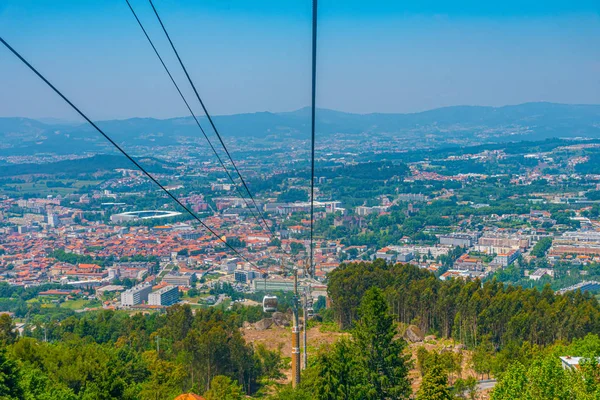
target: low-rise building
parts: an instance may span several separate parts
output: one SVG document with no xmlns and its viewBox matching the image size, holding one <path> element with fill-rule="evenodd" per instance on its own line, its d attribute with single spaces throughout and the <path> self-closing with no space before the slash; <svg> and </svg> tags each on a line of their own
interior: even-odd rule
<svg viewBox="0 0 600 400">
<path fill-rule="evenodd" d="M 479 271 L 483 271 L 485 267 L 481 259 L 477 257 L 473 257 L 466 253 L 465 253 L 456 260 L 454 264 L 454 269 L 456 270 Z"/>
<path fill-rule="evenodd" d="M 451 269 L 441 275 L 440 275 L 439 279 L 443 281 L 456 278 L 465 279 L 474 279 L 478 278 L 481 279 L 485 277 L 486 273 L 483 271 L 461 270 Z"/>
<path fill-rule="evenodd" d="M 476 239 L 473 235 L 465 234 L 460 234 L 454 233 L 452 234 L 439 235 L 440 246 L 442 245 L 468 247 L 472 246 L 472 245 Z"/>
<path fill-rule="evenodd" d="M 561 356 L 560 358 L 563 369 L 568 370 L 574 370 L 579 369 L 580 363 L 586 358 L 582 357 Z M 600 357 L 596 357 L 596 361 L 600 364 Z"/>
<path fill-rule="evenodd" d="M 429 199 L 424 195 L 420 193 L 416 194 L 417 193 L 402 193 L 398 195 L 397 200 L 403 202 L 425 202 Z"/>
<path fill-rule="evenodd" d="M 538 280 L 547 275 L 548 276 L 553 277 L 555 272 L 551 269 L 545 268 L 539 268 L 529 275 L 529 279 L 537 281 Z"/>
<path fill-rule="evenodd" d="M 363 206 L 359 206 L 355 208 L 355 213 L 359 216 L 364 216 L 375 213 L 381 213 L 387 211 L 389 207 L 387 206 L 377 206 L 371 207 Z"/>
<path fill-rule="evenodd" d="M 406 252 L 402 252 L 398 254 L 397 255 L 396 259 L 398 262 L 402 262 L 405 263 L 410 261 L 414 259 L 414 253 L 408 251 Z"/>
<path fill-rule="evenodd" d="M 520 254 L 521 254 L 519 250 L 513 250 L 511 251 L 506 253 L 502 253 L 497 255 L 494 260 L 494 264 L 496 264 L 505 267 L 511 264 L 515 261 L 516 261 Z"/>
<path fill-rule="evenodd" d="M 514 235 L 491 235 L 479 238 L 478 244 L 481 246 L 486 246 L 492 248 L 500 248 L 523 249 L 527 249 L 530 244 L 528 238 Z"/>
<path fill-rule="evenodd" d="M 148 283 L 143 283 L 145 284 L 138 285 L 125 291 L 126 292 L 121 293 L 121 305 L 126 307 L 138 305 L 144 302 L 148 301 L 149 295 L 152 290 L 152 286 Z"/>
<path fill-rule="evenodd" d="M 235 281 L 242 283 L 249 283 L 255 279 L 258 275 L 255 271 L 247 270 L 238 270 L 234 271 L 234 277 Z"/>
<path fill-rule="evenodd" d="M 230 258 L 226 260 L 225 260 L 221 266 L 221 271 L 230 274 L 234 273 L 237 267 L 237 265 L 240 260 L 239 258 Z"/>
<path fill-rule="evenodd" d="M 384 247 L 376 252 L 375 257 L 375 258 L 379 259 L 383 259 L 388 262 L 393 262 L 396 260 L 397 252 L 387 247 Z"/>
<path fill-rule="evenodd" d="M 170 285 L 179 286 L 190 286 L 195 280 L 195 274 L 186 272 L 182 273 L 169 273 L 163 277 L 162 281 Z"/>
<path fill-rule="evenodd" d="M 170 306 L 177 303 L 179 300 L 179 291 L 177 286 L 170 285 L 159 289 L 149 294 L 148 299 L 148 304 L 155 306 Z"/>
<path fill-rule="evenodd" d="M 267 279 L 266 282 L 262 279 L 256 279 L 252 282 L 254 291 L 264 291 L 272 293 L 272 292 L 285 291 L 294 291 L 294 279 Z M 299 283 L 299 289 L 303 286 Z"/>
</svg>

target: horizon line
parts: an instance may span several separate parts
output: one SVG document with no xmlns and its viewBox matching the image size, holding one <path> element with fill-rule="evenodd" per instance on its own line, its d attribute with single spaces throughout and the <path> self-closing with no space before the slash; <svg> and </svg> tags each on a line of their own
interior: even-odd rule
<svg viewBox="0 0 600 400">
<path fill-rule="evenodd" d="M 373 115 L 415 115 L 443 109 L 467 107 L 465 108 L 486 108 L 497 109 L 511 107 L 515 107 L 533 104 L 540 104 L 570 106 L 591 107 L 600 107 L 600 104 L 590 103 L 568 103 L 545 101 L 532 101 L 520 103 L 500 105 L 502 106 L 460 104 L 447 106 L 437 107 L 414 112 L 368 112 L 362 113 L 345 111 L 328 108 L 317 107 L 317 110 L 335 112 L 344 114 L 364 116 Z M 56 120 L 56 123 L 78 124 L 84 122 L 77 120 L 72 120 L 56 117 L 33 117 L 11 116 L 0 116 L 0 119 L 18 119 L 33 120 L 47 125 L 52 123 L 43 120 Z M 262 114 L 291 114 L 310 109 L 309 105 L 288 111 L 270 111 L 266 110 L 260 111 L 254 111 L 226 114 L 214 114 L 214 117 L 221 117 L 247 115 Z M 128 117 L 105 118 L 94 120 L 99 122 L 114 121 L 124 121 L 134 119 L 149 119 L 163 121 L 178 119 L 184 119 L 193 118 L 190 116 L 178 116 L 163 118 L 158 118 L 150 116 L 132 116 Z M 198 118 L 206 118 L 206 115 L 199 115 Z"/>
</svg>

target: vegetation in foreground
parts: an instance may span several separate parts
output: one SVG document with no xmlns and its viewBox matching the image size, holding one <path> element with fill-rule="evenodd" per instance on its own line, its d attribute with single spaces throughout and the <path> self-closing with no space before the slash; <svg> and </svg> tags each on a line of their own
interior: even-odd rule
<svg viewBox="0 0 600 400">
<path fill-rule="evenodd" d="M 232 310 L 198 309 L 194 315 L 189 306 L 176 305 L 163 313 L 129 315 L 108 310 L 87 313 L 31 325 L 24 331 L 24 337 L 17 337 L 12 320 L 6 315 L 0 316 L 0 399 L 171 399 L 183 392 L 201 393 L 209 399 L 239 399 L 245 397 L 284 399 L 406 399 L 414 395 L 419 399 L 470 398 L 476 391 L 476 380 L 454 374 L 456 361 L 448 352 L 418 349 L 416 366 L 423 380 L 414 394 L 408 372 L 412 366 L 405 341 L 398 334 L 398 321 L 420 326 L 424 331 L 465 344 L 472 352 L 472 368 L 483 377 L 494 376 L 499 382 L 491 395 L 493 399 L 597 399 L 600 394 L 600 370 L 593 357 L 600 357 L 599 306 L 596 298 L 578 293 L 558 296 L 549 290 L 540 291 L 510 287 L 494 282 L 439 281 L 429 273 L 408 265 L 390 265 L 378 262 L 343 265 L 330 275 L 330 294 L 335 308 L 321 312 L 338 320 L 348 333 L 335 343 L 319 349 L 303 373 L 301 386 L 295 389 L 274 384 L 290 366 L 280 352 L 248 344 L 239 329 L 244 321 L 255 322 L 263 317 L 260 307 L 233 306 Z M 585 357 L 580 369 L 563 370 L 558 357 L 565 355 Z"/>
</svg>

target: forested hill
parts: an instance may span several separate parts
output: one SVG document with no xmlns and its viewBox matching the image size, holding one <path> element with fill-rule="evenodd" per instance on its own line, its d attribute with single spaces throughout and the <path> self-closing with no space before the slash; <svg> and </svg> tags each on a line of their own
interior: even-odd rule
<svg viewBox="0 0 600 400">
<path fill-rule="evenodd" d="M 557 295 L 548 286 L 542 291 L 507 285 L 497 282 L 466 281 L 458 279 L 442 282 L 429 272 L 408 264 L 387 265 L 382 259 L 371 263 L 360 263 L 344 264 L 330 273 L 328 289 L 336 319 L 342 327 L 350 327 L 356 319 L 361 299 L 366 290 L 373 286 L 381 288 L 385 292 L 390 309 L 397 321 L 417 325 L 425 332 L 435 332 L 443 337 L 452 338 L 474 348 L 484 339 L 489 340 L 498 348 L 514 342 L 521 343 L 525 341 L 539 345 L 548 345 L 558 340 L 570 340 L 583 337 L 587 334 L 600 332 L 600 304 L 592 295 L 575 292 Z"/>
<path fill-rule="evenodd" d="M 51 163 L 41 164 L 23 164 L 0 166 L 0 177 L 15 176 L 35 174 L 74 174 L 93 173 L 99 171 L 111 171 L 115 169 L 137 169 L 125 156 L 100 154 L 90 157 L 71 160 L 65 160 Z M 150 157 L 145 157 L 137 160 L 139 163 L 151 172 L 159 173 L 164 172 L 176 165 Z"/>
<path fill-rule="evenodd" d="M 408 114 L 357 114 L 321 109 L 317 113 L 317 127 L 320 137 L 338 133 L 347 134 L 396 134 L 400 136 L 415 133 L 433 135 L 445 138 L 449 135 L 456 137 L 477 137 L 481 140 L 502 141 L 536 140 L 553 137 L 600 137 L 600 105 L 576 105 L 545 103 L 525 103 L 525 104 L 497 107 L 469 106 L 455 106 Z M 62 154 L 65 150 L 78 151 L 102 148 L 107 144 L 88 124 L 47 124 L 27 118 L 0 118 L 0 136 L 4 145 L 0 150 L 0 154 L 15 154 L 53 151 Z M 227 137 L 288 137 L 305 138 L 309 136 L 310 120 L 309 109 L 305 108 L 296 111 L 279 113 L 263 112 L 218 116 L 214 118 L 216 124 Z M 99 121 L 98 125 L 112 135 L 118 142 L 130 145 L 171 145 L 181 138 L 198 137 L 198 131 L 194 121 L 189 116 L 162 120 L 151 118 L 135 118 L 120 120 Z M 207 122 L 202 118 L 201 123 L 206 126 Z"/>
</svg>

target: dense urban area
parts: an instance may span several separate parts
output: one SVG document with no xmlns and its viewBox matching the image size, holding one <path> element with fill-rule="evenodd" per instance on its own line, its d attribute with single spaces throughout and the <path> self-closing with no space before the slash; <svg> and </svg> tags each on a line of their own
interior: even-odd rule
<svg viewBox="0 0 600 400">
<path fill-rule="evenodd" d="M 185 392 L 211 399 L 269 398 L 274 399 L 451 399 L 597 399 L 600 393 L 600 140 L 571 135 L 527 136 L 528 126 L 511 126 L 463 131 L 453 124 L 454 135 L 420 126 L 401 136 L 388 133 L 329 133 L 318 143 L 315 175 L 314 271 L 308 271 L 311 243 L 309 148 L 306 140 L 293 132 L 226 139 L 245 181 L 231 181 L 200 139 L 186 136 L 164 143 L 160 128 L 139 127 L 146 141 L 129 136 L 121 138 L 132 155 L 171 193 L 220 237 L 216 237 L 123 157 L 94 144 L 82 150 L 83 138 L 67 148 L 59 142 L 74 135 L 75 127 L 44 127 L 41 122 L 16 119 L 0 127 L 8 138 L 0 152 L 0 338 L 5 348 L 0 354 L 0 397 L 35 399 L 172 399 Z M 294 272 L 298 277 L 308 358 L 301 385 L 292 389 L 290 365 Z M 263 298 L 277 297 L 275 309 L 265 310 Z M 254 198 L 246 196 L 246 182 Z"/>
</svg>

